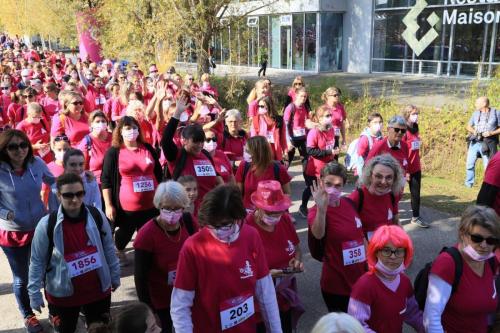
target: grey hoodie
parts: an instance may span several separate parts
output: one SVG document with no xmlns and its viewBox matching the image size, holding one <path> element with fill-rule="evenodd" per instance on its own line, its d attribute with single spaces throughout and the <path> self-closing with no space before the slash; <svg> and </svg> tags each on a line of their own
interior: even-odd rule
<svg viewBox="0 0 500 333">
<path fill-rule="evenodd" d="M 40 193 L 43 182 L 50 186 L 56 180 L 45 164 L 39 157 L 35 157 L 33 162 L 29 163 L 23 175 L 19 176 L 15 173 L 9 164 L 5 162 L 0 162 L 0 229 L 10 231 L 34 231 L 38 222 L 47 213 L 41 198 Z M 8 212 L 14 213 L 14 220 L 7 220 Z"/>
</svg>

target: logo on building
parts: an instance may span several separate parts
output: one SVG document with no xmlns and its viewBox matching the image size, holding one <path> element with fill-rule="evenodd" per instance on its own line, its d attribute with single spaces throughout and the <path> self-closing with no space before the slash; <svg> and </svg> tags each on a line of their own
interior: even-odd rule
<svg viewBox="0 0 500 333">
<path fill-rule="evenodd" d="M 417 39 L 416 33 L 420 28 L 417 19 L 420 14 L 424 11 L 428 4 L 425 0 L 417 0 L 415 5 L 408 13 L 403 19 L 403 22 L 407 28 L 405 30 L 402 34 L 403 38 L 414 52 L 417 57 L 438 37 L 438 33 L 433 27 L 439 22 L 439 17 L 433 12 L 426 19 L 430 26 L 429 30 L 421 39 Z"/>
</svg>

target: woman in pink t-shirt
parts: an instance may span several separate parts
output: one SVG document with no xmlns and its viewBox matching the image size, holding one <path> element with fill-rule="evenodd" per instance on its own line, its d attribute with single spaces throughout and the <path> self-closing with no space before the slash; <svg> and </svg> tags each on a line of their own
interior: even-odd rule
<svg viewBox="0 0 500 333">
<path fill-rule="evenodd" d="M 322 95 L 322 99 L 327 107 L 329 108 L 332 114 L 332 123 L 335 133 L 336 143 L 335 147 L 344 146 L 346 145 L 346 129 L 347 117 L 345 109 L 343 105 L 340 100 L 341 92 L 339 88 L 335 87 L 328 87 Z"/>
<path fill-rule="evenodd" d="M 61 112 L 53 117 L 51 131 L 51 137 L 53 140 L 56 136 L 65 134 L 69 139 L 72 147 L 77 148 L 82 139 L 90 132 L 87 117 L 83 110 L 83 99 L 79 93 L 69 91 L 65 93 L 62 101 L 62 108 Z"/>
<path fill-rule="evenodd" d="M 101 180 L 106 215 L 118 229 L 115 234 L 115 243 L 121 264 L 126 265 L 127 261 L 124 251 L 134 232 L 142 227 L 145 223 L 158 214 L 158 212 L 153 203 L 154 192 L 162 177 L 162 170 L 155 149 L 144 141 L 140 125 L 134 117 L 125 116 L 119 122 L 113 133 L 112 147 L 108 149 L 104 158 Z"/>
<path fill-rule="evenodd" d="M 422 313 L 415 298 L 411 281 L 404 271 L 410 264 L 413 258 L 413 243 L 408 235 L 400 226 L 381 226 L 374 234 L 369 244 L 367 256 L 369 271 L 359 278 L 353 287 L 349 302 L 348 313 L 358 319 L 367 332 L 403 333 L 403 321 L 410 325 L 419 333 L 423 333 Z"/>
</svg>

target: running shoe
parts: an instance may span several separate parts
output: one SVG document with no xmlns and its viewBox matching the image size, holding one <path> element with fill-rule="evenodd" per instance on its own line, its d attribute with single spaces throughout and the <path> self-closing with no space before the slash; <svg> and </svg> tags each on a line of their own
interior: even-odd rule
<svg viewBox="0 0 500 333">
<path fill-rule="evenodd" d="M 43 332 L 43 328 L 38 320 L 34 314 L 30 314 L 32 315 L 28 315 L 24 320 L 24 323 L 26 330 L 27 333 L 38 333 Z"/>
<path fill-rule="evenodd" d="M 416 225 L 422 228 L 429 228 L 430 226 L 429 224 L 425 222 L 419 217 L 414 217 L 411 219 L 411 223 Z"/>
<path fill-rule="evenodd" d="M 55 333 L 56 332 L 60 332 L 60 328 L 61 322 L 60 317 L 56 315 L 56 316 L 49 314 L 49 322 L 52 327 L 53 327 Z"/>
</svg>

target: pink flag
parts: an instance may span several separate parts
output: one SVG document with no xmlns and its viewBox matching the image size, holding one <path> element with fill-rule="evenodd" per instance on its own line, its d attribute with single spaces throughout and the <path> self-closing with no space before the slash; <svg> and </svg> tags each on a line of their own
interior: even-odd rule
<svg viewBox="0 0 500 333">
<path fill-rule="evenodd" d="M 80 12 L 76 14 L 77 29 L 79 38 L 79 56 L 82 61 L 84 61 L 88 58 L 93 62 L 99 62 L 102 60 L 101 53 L 101 48 L 97 39 L 97 29 L 98 29 L 96 20 L 91 11 L 85 12 Z"/>
</svg>

